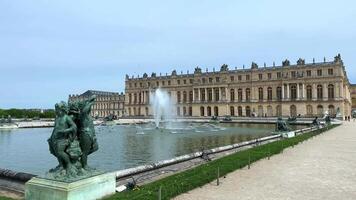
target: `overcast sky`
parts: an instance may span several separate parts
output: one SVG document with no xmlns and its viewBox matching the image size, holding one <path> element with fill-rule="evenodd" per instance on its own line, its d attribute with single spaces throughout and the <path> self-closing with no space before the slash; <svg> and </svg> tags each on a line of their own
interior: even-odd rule
<svg viewBox="0 0 356 200">
<path fill-rule="evenodd" d="M 324 56 L 330 61 L 337 53 L 341 53 L 350 81 L 356 83 L 356 1 L 302 0 L 295 1 L 275 0 L 262 0 L 240 1 L 217 0 L 135 1 L 108 0 L 104 1 L 74 0 L 49 0 L 45 1 L 15 0 L 0 0 L 0 108 L 52 108 L 55 103 L 61 100 L 67 100 L 69 94 L 81 93 L 89 89 L 120 92 L 124 91 L 125 74 L 142 76 L 143 72 L 170 73 L 174 69 L 192 72 L 197 65 L 205 69 L 219 68 L 224 62 L 232 68 L 250 65 L 253 60 L 262 66 L 265 61 L 269 66 L 275 61 L 277 65 L 287 58 L 294 64 L 299 57 L 305 58 L 307 62 L 312 62 L 313 57 L 318 61 L 322 61 Z"/>
</svg>

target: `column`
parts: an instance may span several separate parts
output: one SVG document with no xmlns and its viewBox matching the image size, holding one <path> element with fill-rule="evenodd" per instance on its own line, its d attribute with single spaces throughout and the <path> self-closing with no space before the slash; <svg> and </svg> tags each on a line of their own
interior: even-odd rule
<svg viewBox="0 0 356 200">
<path fill-rule="evenodd" d="M 325 82 L 323 85 L 323 98 L 324 100 L 328 100 L 328 86 Z"/>
<path fill-rule="evenodd" d="M 208 100 L 208 93 L 207 88 L 204 88 L 205 92 L 205 102 L 209 101 Z"/>
<path fill-rule="evenodd" d="M 300 100 L 300 86 L 298 82 L 297 85 L 297 100 Z"/>
<path fill-rule="evenodd" d="M 201 99 L 201 90 L 202 89 L 198 88 L 198 100 L 200 103 Z"/>
<path fill-rule="evenodd" d="M 216 101 L 215 94 L 215 88 L 213 88 L 215 87 L 211 88 L 212 92 L 212 102 L 215 102 Z"/>
<path fill-rule="evenodd" d="M 305 85 L 303 82 L 302 87 L 302 99 L 305 100 L 306 98 L 306 94 Z"/>
<path fill-rule="evenodd" d="M 193 88 L 193 102 L 195 102 L 195 88 Z"/>
<path fill-rule="evenodd" d="M 312 99 L 315 100 L 317 99 L 317 93 L 316 84 L 314 83 L 312 87 Z"/>
<path fill-rule="evenodd" d="M 281 88 L 283 89 L 281 89 L 282 91 L 282 101 L 284 101 L 285 97 L 285 85 L 283 84 Z"/>
<path fill-rule="evenodd" d="M 219 95 L 219 100 L 220 102 L 222 98 L 222 94 L 221 89 L 222 88 L 218 87 Z"/>
<path fill-rule="evenodd" d="M 291 85 L 287 84 L 287 100 L 291 99 L 290 98 L 290 86 Z"/>
</svg>

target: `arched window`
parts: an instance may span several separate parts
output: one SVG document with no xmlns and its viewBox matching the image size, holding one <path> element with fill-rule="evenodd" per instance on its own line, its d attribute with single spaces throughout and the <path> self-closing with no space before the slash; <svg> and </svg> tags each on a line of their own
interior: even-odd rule
<svg viewBox="0 0 356 200">
<path fill-rule="evenodd" d="M 245 111 L 246 109 L 246 116 L 249 117 L 251 116 L 251 110 L 249 106 L 246 106 Z"/>
<path fill-rule="evenodd" d="M 294 100 L 297 98 L 297 86 L 295 85 L 291 85 L 291 99 Z"/>
<path fill-rule="evenodd" d="M 323 97 L 323 86 L 322 85 L 318 85 L 317 88 L 317 97 L 318 99 L 322 99 Z"/>
<path fill-rule="evenodd" d="M 329 105 L 328 107 L 329 115 L 333 117 L 335 117 L 336 116 L 335 109 L 334 105 Z"/>
<path fill-rule="evenodd" d="M 177 93 L 177 102 L 180 103 L 181 101 L 181 92 L 179 90 Z"/>
<path fill-rule="evenodd" d="M 230 106 L 230 114 L 231 116 L 235 116 L 235 113 L 234 106 Z"/>
<path fill-rule="evenodd" d="M 323 114 L 324 110 L 323 112 L 323 106 L 322 105 L 318 105 L 317 108 L 317 114 L 319 117 L 323 117 L 324 113 Z"/>
<path fill-rule="evenodd" d="M 218 107 L 216 105 L 214 108 L 214 116 L 219 116 L 219 114 Z"/>
<path fill-rule="evenodd" d="M 204 116 L 205 115 L 204 112 L 204 107 L 202 105 L 200 108 L 200 116 Z"/>
<path fill-rule="evenodd" d="M 209 88 L 207 89 L 208 93 L 208 101 L 212 101 L 212 88 Z"/>
<path fill-rule="evenodd" d="M 258 107 L 258 117 L 263 117 L 264 115 L 263 106 L 261 105 L 259 106 Z"/>
<path fill-rule="evenodd" d="M 219 88 L 215 88 L 214 90 L 215 94 L 215 101 L 219 101 Z"/>
<path fill-rule="evenodd" d="M 183 103 L 186 103 L 187 101 L 187 92 L 185 91 L 183 91 Z"/>
<path fill-rule="evenodd" d="M 280 100 L 278 101 L 282 100 L 282 87 L 278 86 L 276 90 L 277 96 L 277 100 Z"/>
<path fill-rule="evenodd" d="M 263 89 L 261 86 L 258 90 L 259 98 L 260 101 L 263 101 Z"/>
<path fill-rule="evenodd" d="M 238 106 L 238 116 L 240 116 L 241 118 L 242 114 L 242 106 Z"/>
<path fill-rule="evenodd" d="M 232 89 L 230 91 L 230 100 L 231 102 L 235 101 L 235 91 L 236 90 Z"/>
<path fill-rule="evenodd" d="M 270 106 L 267 106 L 267 116 L 269 117 L 273 116 L 273 110 L 272 106 L 268 105 Z"/>
<path fill-rule="evenodd" d="M 282 112 L 281 105 L 277 105 L 276 108 L 276 116 L 281 117 L 282 116 Z"/>
<path fill-rule="evenodd" d="M 139 104 L 141 104 L 142 95 L 140 91 L 138 99 Z"/>
<path fill-rule="evenodd" d="M 290 108 L 290 116 L 292 117 L 296 117 L 297 115 L 297 110 L 295 105 L 291 105 Z"/>
<path fill-rule="evenodd" d="M 308 85 L 306 89 L 307 91 L 306 90 L 307 94 L 307 99 L 310 100 L 312 99 L 312 86 L 310 85 Z"/>
<path fill-rule="evenodd" d="M 250 94 L 251 96 L 250 88 L 247 88 L 245 91 L 246 95 L 245 99 L 246 97 L 246 101 L 250 101 L 251 100 L 250 96 L 251 98 Z"/>
<path fill-rule="evenodd" d="M 187 112 L 186 107 L 183 107 L 183 116 L 186 116 L 187 114 Z"/>
<path fill-rule="evenodd" d="M 313 115 L 313 109 L 312 105 L 307 105 L 306 108 L 307 112 L 306 112 L 308 117 L 314 116 Z"/>
<path fill-rule="evenodd" d="M 149 111 L 148 107 L 145 107 L 145 115 L 148 116 L 149 115 Z"/>
<path fill-rule="evenodd" d="M 267 98 L 270 102 L 272 99 L 272 87 L 268 87 L 267 90 Z"/>
<path fill-rule="evenodd" d="M 328 98 L 330 99 L 334 99 L 335 95 L 334 97 L 334 85 L 333 84 L 329 84 L 328 87 Z"/>
<path fill-rule="evenodd" d="M 130 92 L 129 97 L 129 104 L 133 103 L 132 102 L 132 94 Z"/>
<path fill-rule="evenodd" d="M 212 116 L 211 107 L 209 105 L 207 108 L 207 116 Z"/>
<path fill-rule="evenodd" d="M 137 95 L 138 94 L 134 93 L 134 104 L 138 103 L 137 102 Z"/>
<path fill-rule="evenodd" d="M 201 101 L 205 101 L 205 95 L 206 97 L 205 90 L 205 89 L 201 89 Z"/>
<path fill-rule="evenodd" d="M 241 102 L 243 97 L 243 93 L 241 92 L 243 92 L 241 88 L 239 89 L 238 90 L 238 101 Z"/>
<path fill-rule="evenodd" d="M 180 116 L 180 107 L 177 107 L 177 116 Z"/>
<path fill-rule="evenodd" d="M 193 91 L 190 91 L 189 94 L 189 102 L 193 102 Z"/>
<path fill-rule="evenodd" d="M 192 107 L 190 105 L 189 110 L 189 116 L 192 116 Z"/>
</svg>

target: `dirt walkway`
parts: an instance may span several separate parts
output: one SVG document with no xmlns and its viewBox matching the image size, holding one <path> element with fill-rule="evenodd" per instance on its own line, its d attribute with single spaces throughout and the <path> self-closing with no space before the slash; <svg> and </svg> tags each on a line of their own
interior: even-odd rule
<svg viewBox="0 0 356 200">
<path fill-rule="evenodd" d="M 249 171 L 247 168 L 228 174 L 226 178 L 221 180 L 220 187 L 212 183 L 199 188 L 177 197 L 176 200 L 213 200 L 260 199 L 300 199 L 304 200 L 309 199 L 335 199 L 339 200 L 344 199 L 356 199 L 356 122 L 345 122 L 343 125 L 307 141 L 292 148 L 287 149 L 281 154 L 274 156 L 269 160 L 265 159 L 253 164 Z"/>
</svg>

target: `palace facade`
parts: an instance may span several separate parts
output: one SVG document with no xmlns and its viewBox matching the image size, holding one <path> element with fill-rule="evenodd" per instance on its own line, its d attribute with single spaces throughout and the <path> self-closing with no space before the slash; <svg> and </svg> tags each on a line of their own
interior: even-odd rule
<svg viewBox="0 0 356 200">
<path fill-rule="evenodd" d="M 302 116 L 306 117 L 321 116 L 327 111 L 335 116 L 338 109 L 342 116 L 349 116 L 351 112 L 351 102 L 350 85 L 340 53 L 331 62 L 314 63 L 307 64 L 304 59 L 299 59 L 296 64 L 290 64 L 289 60 L 283 61 L 281 66 L 259 67 L 256 63 L 252 63 L 251 68 L 230 70 L 227 65 L 222 65 L 219 71 L 203 72 L 198 66 L 192 74 L 178 74 L 175 70 L 169 75 L 158 76 L 154 72 L 150 77 L 145 73 L 143 77 L 131 78 L 126 74 L 125 89 L 125 113 L 130 116 L 148 116 L 153 114 L 150 105 L 150 94 L 158 88 L 167 91 L 173 100 L 174 108 L 173 112 L 178 116 L 208 117 L 213 116 L 257 116 L 262 117 L 269 116 Z"/>
<path fill-rule="evenodd" d="M 106 117 L 110 115 L 114 116 L 121 117 L 124 115 L 124 108 L 125 96 L 123 93 L 119 93 L 102 91 L 89 90 L 79 95 L 69 95 L 69 97 L 68 101 L 70 102 L 80 100 L 85 100 L 89 99 L 92 95 L 96 95 L 96 99 L 95 103 L 92 107 L 91 115 L 94 117 Z"/>
</svg>

